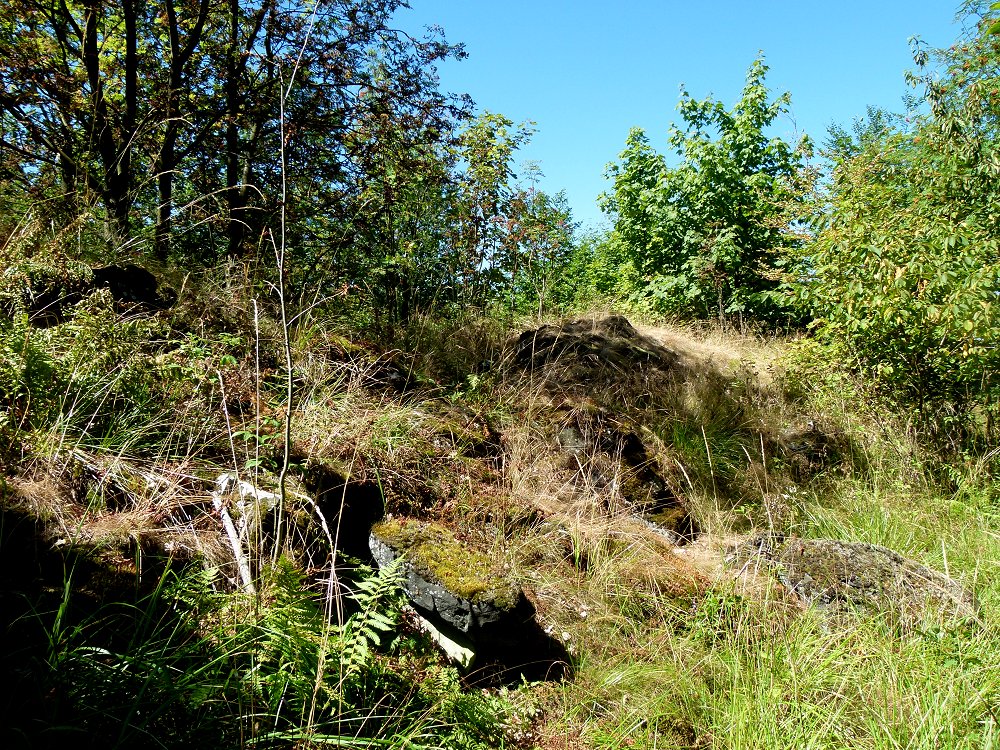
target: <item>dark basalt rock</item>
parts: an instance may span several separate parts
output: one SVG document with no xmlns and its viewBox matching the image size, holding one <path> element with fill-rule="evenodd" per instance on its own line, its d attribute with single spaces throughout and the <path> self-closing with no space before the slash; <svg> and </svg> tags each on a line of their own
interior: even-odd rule
<svg viewBox="0 0 1000 750">
<path fill-rule="evenodd" d="M 158 295 L 158 282 L 155 276 L 147 270 L 133 264 L 127 264 L 123 266 L 111 265 L 93 269 L 94 288 L 107 288 L 116 301 L 139 304 L 155 308 L 163 306 L 166 301 Z"/>
<path fill-rule="evenodd" d="M 464 634 L 477 635 L 503 624 L 504 619 L 516 618 L 518 623 L 533 616 L 533 609 L 519 590 L 516 595 L 515 606 L 507 609 L 498 605 L 496 601 L 488 598 L 481 601 L 465 598 L 454 593 L 440 583 L 423 574 L 412 564 L 404 563 L 404 587 L 411 603 L 421 612 L 433 618 L 441 620 Z M 372 554 L 381 568 L 392 563 L 398 556 L 396 551 L 373 535 L 370 540 Z"/>
<path fill-rule="evenodd" d="M 555 438 L 559 448 L 567 454 L 566 470 L 574 471 L 583 486 L 603 490 L 613 488 L 630 511 L 655 524 L 679 543 L 691 542 L 700 531 L 689 513 L 682 498 L 662 475 L 658 463 L 646 448 L 639 425 L 626 423 L 604 409 L 573 410 Z"/>
<path fill-rule="evenodd" d="M 513 344 L 512 361 L 522 368 L 539 368 L 565 360 L 568 365 L 589 368 L 610 368 L 624 371 L 637 366 L 650 366 L 656 368 L 670 368 L 678 361 L 677 354 L 649 338 L 641 335 L 625 317 L 611 316 L 600 321 L 584 320 L 571 321 L 559 326 L 547 325 L 522 333 Z"/>
<path fill-rule="evenodd" d="M 369 531 L 374 524 L 383 518 L 385 511 L 385 498 L 379 484 L 371 480 L 361 481 L 351 478 L 349 472 L 322 461 L 310 461 L 307 465 L 303 478 L 306 489 L 314 497 L 317 506 L 329 525 L 337 530 L 337 543 L 339 552 L 361 560 L 369 560 Z"/>
<path fill-rule="evenodd" d="M 492 682 L 516 682 L 522 679 L 559 679 L 569 674 L 569 657 L 563 645 L 546 634 L 535 619 L 535 609 L 518 585 L 493 569 L 488 559 L 458 542 L 448 530 L 435 524 L 395 519 L 374 525 L 369 541 L 372 554 L 380 568 L 400 561 L 403 573 L 403 587 L 414 609 L 445 633 L 471 645 L 476 655 L 477 677 Z"/>
<path fill-rule="evenodd" d="M 781 455 L 788 464 L 797 480 L 804 481 L 811 479 L 826 470 L 841 465 L 845 454 L 850 452 L 846 437 L 834 431 L 826 430 L 814 420 L 802 420 L 785 429 L 779 434 L 776 442 Z"/>
<path fill-rule="evenodd" d="M 152 312 L 168 308 L 176 302 L 176 293 L 170 289 L 161 289 L 157 279 L 151 272 L 134 264 L 118 265 L 91 268 L 83 264 L 71 264 L 64 268 L 34 263 L 26 263 L 7 270 L 2 286 L 3 306 L 25 310 L 32 324 L 38 327 L 47 327 L 61 323 L 71 316 L 73 307 L 99 289 L 107 289 L 117 307 Z"/>
<path fill-rule="evenodd" d="M 403 557 L 404 587 L 411 602 L 422 614 L 443 621 L 464 634 L 471 636 L 525 622 L 534 617 L 534 610 L 518 586 L 493 570 L 489 560 L 480 554 L 465 548 L 444 527 L 412 521 L 393 520 L 373 526 L 370 541 L 371 551 L 380 568 L 389 565 L 399 557 Z"/>
</svg>

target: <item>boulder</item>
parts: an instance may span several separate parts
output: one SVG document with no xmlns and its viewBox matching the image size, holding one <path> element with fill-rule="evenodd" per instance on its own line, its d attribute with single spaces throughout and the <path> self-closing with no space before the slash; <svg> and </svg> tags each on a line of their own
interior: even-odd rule
<svg viewBox="0 0 1000 750">
<path fill-rule="evenodd" d="M 547 325 L 522 333 L 512 344 L 512 361 L 523 368 L 535 369 L 558 363 L 567 365 L 575 377 L 581 378 L 601 370 L 609 369 L 616 372 L 627 372 L 637 367 L 669 369 L 677 363 L 678 355 L 655 341 L 639 333 L 625 317 L 610 316 L 602 320 L 575 320 L 559 325 Z"/>
<path fill-rule="evenodd" d="M 816 606 L 834 615 L 854 610 L 870 613 L 887 613 L 897 615 L 903 622 L 914 622 L 932 613 L 949 619 L 976 620 L 979 607 L 974 596 L 955 580 L 886 548 L 865 543 L 823 539 L 786 538 L 765 533 L 751 538 L 736 547 L 728 559 L 730 563 L 744 568 L 760 567 L 770 571 L 803 603 Z"/>
<path fill-rule="evenodd" d="M 788 465 L 797 481 L 804 482 L 832 469 L 842 468 L 847 459 L 857 456 L 859 452 L 852 449 L 851 442 L 847 435 L 837 429 L 829 428 L 814 419 L 800 418 L 779 433 L 776 442 L 779 454 Z"/>
<path fill-rule="evenodd" d="M 534 611 L 519 586 L 496 572 L 488 559 L 484 556 L 461 545 L 450 531 L 438 525 L 409 520 L 388 520 L 373 527 L 370 539 L 371 552 L 379 566 L 383 567 L 402 557 L 404 585 L 408 598 L 417 610 L 430 618 L 442 621 L 456 630 L 475 639 L 516 627 L 533 618 Z"/>
<path fill-rule="evenodd" d="M 373 526 L 370 538 L 370 549 L 380 568 L 401 560 L 404 589 L 411 604 L 424 623 L 419 627 L 441 647 L 452 661 L 467 669 L 476 664 L 475 679 L 482 682 L 519 684 L 523 680 L 561 679 L 572 672 L 566 647 L 542 628 L 535 618 L 535 608 L 518 585 L 492 565 L 488 558 L 460 543 L 449 530 L 437 524 L 401 519 L 389 519 Z"/>
<path fill-rule="evenodd" d="M 58 264 L 33 261 L 27 261 L 8 268 L 0 279 L 0 308 L 10 312 L 21 308 L 27 312 L 32 325 L 43 327 L 56 325 L 71 317 L 74 306 L 97 290 L 106 289 L 117 308 L 151 313 L 171 307 L 176 301 L 177 295 L 172 289 L 161 289 L 156 277 L 149 271 L 134 264 L 114 265 L 93 268 L 77 262 L 65 262 Z"/>
<path fill-rule="evenodd" d="M 153 309 L 170 306 L 174 300 L 163 296 L 158 292 L 159 284 L 157 278 L 149 271 L 134 264 L 110 265 L 93 269 L 94 289 L 107 288 L 116 301 L 141 305 Z"/>
</svg>

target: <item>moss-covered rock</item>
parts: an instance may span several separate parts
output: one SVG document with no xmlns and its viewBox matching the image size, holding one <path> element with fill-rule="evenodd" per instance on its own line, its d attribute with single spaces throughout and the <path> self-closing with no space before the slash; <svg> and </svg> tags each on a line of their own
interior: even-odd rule
<svg viewBox="0 0 1000 750">
<path fill-rule="evenodd" d="M 821 607 L 833 615 L 852 610 L 895 615 L 904 623 L 917 621 L 929 614 L 961 619 L 976 619 L 979 608 L 974 596 L 955 580 L 886 548 L 866 543 L 821 539 L 785 538 L 769 534 L 759 534 L 735 548 L 729 560 L 740 567 L 758 565 L 773 572 L 786 587 L 805 603 Z"/>
<path fill-rule="evenodd" d="M 404 519 L 390 519 L 373 526 L 370 542 L 372 553 L 381 567 L 402 557 L 407 595 L 415 606 L 429 614 L 434 615 L 464 633 L 471 633 L 496 626 L 509 618 L 530 617 L 533 613 L 519 586 L 498 572 L 486 556 L 461 544 L 449 530 L 439 525 Z"/>
</svg>

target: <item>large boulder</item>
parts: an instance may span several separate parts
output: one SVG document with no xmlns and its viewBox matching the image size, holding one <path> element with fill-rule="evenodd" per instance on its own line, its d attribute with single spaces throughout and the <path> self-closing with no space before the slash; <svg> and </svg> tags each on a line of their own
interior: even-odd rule
<svg viewBox="0 0 1000 750">
<path fill-rule="evenodd" d="M 520 587 L 497 572 L 485 556 L 460 544 L 449 530 L 439 525 L 411 520 L 393 519 L 374 525 L 370 539 L 371 552 L 381 568 L 401 557 L 406 594 L 417 610 L 473 638 L 519 626 L 533 617 L 534 611 Z"/>
<path fill-rule="evenodd" d="M 819 607 L 832 615 L 856 610 L 868 613 L 886 613 L 897 616 L 903 623 L 914 623 L 929 615 L 962 620 L 976 620 L 978 607 L 974 596 L 955 580 L 886 548 L 866 543 L 821 539 L 786 538 L 766 533 L 751 538 L 736 547 L 729 558 L 730 563 L 743 568 L 757 567 L 770 571 L 803 603 Z"/>
<path fill-rule="evenodd" d="M 30 260 L 8 267 L 0 278 L 0 309 L 9 314 L 23 310 L 33 325 L 43 327 L 57 325 L 72 316 L 74 306 L 98 290 L 106 289 L 117 309 L 150 313 L 171 307 L 176 301 L 177 295 L 172 289 L 160 287 L 158 280 L 151 272 L 134 264 L 114 265 L 92 268 L 80 262 L 58 259 L 54 261 Z"/>
<path fill-rule="evenodd" d="M 396 563 L 402 567 L 403 587 L 415 611 L 441 633 L 431 634 L 438 643 L 455 641 L 463 650 L 462 657 L 454 660 L 466 668 L 476 662 L 478 679 L 518 682 L 523 679 L 558 679 L 570 673 L 569 657 L 564 646 L 545 632 L 535 618 L 535 609 L 519 586 L 495 567 L 486 556 L 459 542 L 449 530 L 436 524 L 404 519 L 389 519 L 373 526 L 370 538 L 371 553 L 380 568 Z"/>
<path fill-rule="evenodd" d="M 535 369 L 560 364 L 569 370 L 570 379 L 585 379 L 605 370 L 618 374 L 632 371 L 636 368 L 670 369 L 678 362 L 678 355 L 652 339 L 640 334 L 628 320 L 621 316 L 610 316 L 601 320 L 580 319 L 559 325 L 546 325 L 534 330 L 525 331 L 511 345 L 512 362 L 524 368 Z"/>
</svg>

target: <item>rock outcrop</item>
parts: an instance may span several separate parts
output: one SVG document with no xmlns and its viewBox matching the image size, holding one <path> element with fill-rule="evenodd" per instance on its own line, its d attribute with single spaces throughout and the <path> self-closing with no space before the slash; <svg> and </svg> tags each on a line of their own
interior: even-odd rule
<svg viewBox="0 0 1000 750">
<path fill-rule="evenodd" d="M 560 363 L 569 367 L 577 379 L 596 374 L 598 370 L 610 370 L 619 374 L 628 373 L 638 367 L 669 369 L 677 363 L 679 355 L 655 341 L 639 333 L 625 317 L 615 315 L 599 320 L 574 320 L 559 326 L 547 325 L 522 333 L 512 345 L 512 361 L 520 367 L 536 369 Z"/>
<path fill-rule="evenodd" d="M 866 543 L 821 539 L 784 538 L 764 533 L 753 537 L 736 547 L 728 559 L 731 564 L 745 568 L 758 567 L 770 571 L 804 604 L 816 606 L 833 615 L 856 610 L 870 614 L 883 613 L 898 616 L 903 623 L 913 623 L 932 613 L 949 619 L 974 620 L 978 613 L 978 606 L 974 596 L 955 580 L 886 548 Z"/>
<path fill-rule="evenodd" d="M 409 520 L 391 520 L 375 525 L 370 540 L 372 554 L 381 568 L 402 557 L 404 587 L 410 600 L 417 610 L 452 627 L 474 639 L 488 637 L 491 630 L 500 631 L 519 626 L 533 617 L 534 612 L 519 586 L 496 572 L 484 556 L 463 547 L 447 529 L 437 525 Z"/>
<path fill-rule="evenodd" d="M 112 265 L 92 268 L 80 262 L 51 265 L 32 261 L 9 267 L 0 278 L 0 308 L 8 312 L 18 309 L 26 311 L 32 324 L 41 327 L 56 325 L 71 316 L 73 307 L 98 290 L 106 289 L 117 308 L 151 313 L 171 307 L 176 302 L 177 294 L 171 289 L 161 287 L 157 278 L 149 271 L 134 264 Z"/>
<path fill-rule="evenodd" d="M 436 524 L 404 519 L 392 519 L 374 525 L 370 539 L 371 552 L 380 568 L 398 562 L 402 566 L 403 587 L 413 608 L 446 637 L 475 652 L 474 662 L 483 665 L 488 674 L 505 679 L 534 679 L 562 677 L 568 672 L 569 659 L 564 647 L 546 634 L 535 620 L 535 609 L 520 587 L 492 565 L 488 558 L 460 543 L 449 530 Z M 463 658 L 463 666 L 470 666 L 474 658 Z"/>
</svg>

